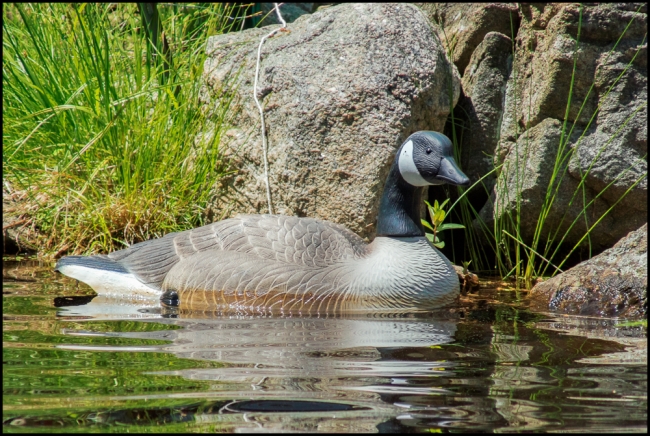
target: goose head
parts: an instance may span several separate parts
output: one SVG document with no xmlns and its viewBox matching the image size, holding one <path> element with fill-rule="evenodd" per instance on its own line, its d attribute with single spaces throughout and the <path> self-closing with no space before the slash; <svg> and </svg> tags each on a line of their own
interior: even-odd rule
<svg viewBox="0 0 650 436">
<path fill-rule="evenodd" d="M 451 184 L 461 186 L 467 186 L 470 182 L 469 178 L 460 170 L 453 156 L 453 147 L 451 141 L 443 134 L 431 131 L 419 131 L 408 137 L 398 150 L 388 176 L 380 205 L 377 230 L 377 236 L 405 237 L 424 236 L 424 232 L 420 221 L 420 212 L 424 187 L 432 185 Z"/>
<path fill-rule="evenodd" d="M 402 145 L 395 156 L 400 175 L 405 182 L 416 187 L 421 187 L 429 185 L 440 185 L 446 183 L 462 186 L 467 186 L 470 182 L 468 177 L 460 170 L 453 156 L 453 147 L 450 139 L 441 133 L 430 131 L 423 131 L 412 134 Z"/>
</svg>

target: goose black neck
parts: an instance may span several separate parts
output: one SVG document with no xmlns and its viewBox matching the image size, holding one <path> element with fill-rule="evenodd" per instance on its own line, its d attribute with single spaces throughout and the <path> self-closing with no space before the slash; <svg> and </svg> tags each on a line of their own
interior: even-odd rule
<svg viewBox="0 0 650 436">
<path fill-rule="evenodd" d="M 378 219 L 377 236 L 409 237 L 412 236 L 424 236 L 424 231 L 421 222 L 420 212 L 424 187 L 416 187 L 409 184 L 404 180 L 399 172 L 397 158 L 391 168 L 387 179 L 383 195 L 380 204 Z"/>
</svg>

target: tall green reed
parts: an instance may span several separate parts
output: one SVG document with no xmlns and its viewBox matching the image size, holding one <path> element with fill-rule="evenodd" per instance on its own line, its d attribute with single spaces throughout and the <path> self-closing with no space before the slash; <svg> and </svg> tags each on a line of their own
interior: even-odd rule
<svg viewBox="0 0 650 436">
<path fill-rule="evenodd" d="M 633 188 L 647 176 L 647 172 L 636 180 L 618 200 L 591 223 L 588 211 L 593 210 L 594 203 L 618 180 L 633 168 L 634 164 L 625 170 L 603 188 L 589 202 L 587 199 L 585 182 L 592 168 L 602 153 L 625 126 L 647 103 L 642 104 L 630 113 L 623 124 L 597 150 L 588 167 L 582 174 L 578 185 L 572 193 L 563 215 L 554 228 L 548 228 L 547 219 L 562 188 L 562 181 L 568 175 L 569 162 L 601 109 L 600 104 L 592 114 L 586 126 L 580 126 L 582 132 L 577 139 L 572 140 L 572 134 L 578 127 L 578 121 L 596 84 L 592 83 L 575 117 L 570 116 L 577 72 L 583 13 L 582 5 L 579 13 L 572 72 L 561 134 L 549 182 L 531 241 L 524 241 L 521 232 L 521 197 L 516 195 L 516 210 L 512 213 L 503 213 L 495 219 L 492 236 L 496 242 L 497 249 L 497 263 L 500 273 L 504 277 L 512 276 L 525 287 L 530 288 L 537 278 L 559 273 L 570 257 L 586 243 L 589 258 L 592 254 L 593 246 L 591 239 L 591 232 Z M 526 143 L 520 155 L 520 150 L 516 146 L 516 193 L 521 192 L 526 174 L 518 172 L 522 166 L 519 160 L 528 156 L 529 147 L 528 136 L 524 136 Z M 579 220 L 584 220 L 585 231 L 577 243 L 571 244 L 567 243 L 567 239 Z M 617 78 L 599 98 L 603 101 L 634 62 L 638 51 L 627 64 Z M 569 220 L 568 211 L 574 202 L 580 205 L 580 212 L 567 226 L 564 221 Z M 500 190 L 498 197 L 507 200 L 506 185 L 499 179 L 496 190 Z M 630 21 L 608 54 L 608 58 L 624 37 L 632 22 Z M 533 102 L 515 102 L 530 108 Z M 517 77 L 519 72 L 514 69 L 513 77 Z M 496 210 L 504 205 L 495 204 Z"/>
<path fill-rule="evenodd" d="M 525 179 L 525 159 L 529 156 L 530 144 L 526 136 L 523 150 L 515 146 L 514 168 L 504 168 L 502 163 L 480 179 L 494 173 L 514 171 L 514 194 L 508 195 L 507 189 L 513 189 L 501 177 L 497 177 L 495 210 L 496 218 L 491 226 L 487 224 L 468 200 L 467 193 L 482 186 L 479 180 L 467 189 L 460 188 L 458 198 L 450 208 L 448 214 L 458 204 L 461 209 L 456 218 L 466 227 L 462 259 L 454 252 L 452 257 L 456 263 L 469 255 L 479 270 L 490 269 L 489 261 L 494 258 L 493 266 L 503 278 L 514 277 L 518 283 L 530 289 L 537 277 L 557 274 L 575 253 L 586 245 L 588 256 L 592 255 L 591 232 L 633 188 L 647 178 L 647 172 L 641 175 L 623 194 L 620 198 L 598 217 L 590 220 L 587 212 L 602 195 L 618 180 L 633 168 L 634 164 L 625 170 L 587 201 L 585 182 L 593 166 L 601 154 L 631 119 L 635 117 L 648 103 L 643 103 L 629 114 L 624 122 L 596 152 L 587 169 L 583 172 L 560 221 L 555 228 L 548 228 L 547 219 L 558 197 L 562 181 L 568 172 L 568 164 L 600 110 L 600 105 L 591 115 L 586 126 L 580 126 L 583 133 L 575 140 L 572 133 L 579 127 L 577 123 L 595 87 L 593 82 L 580 105 L 577 116 L 570 117 L 569 111 L 574 97 L 574 85 L 578 67 L 577 60 L 582 24 L 582 10 L 581 6 L 576 37 L 572 72 L 560 140 L 542 207 L 536 222 L 532 240 L 526 241 L 522 233 L 522 204 L 520 195 Z M 452 109 L 449 124 L 456 153 L 461 153 L 462 135 L 467 129 L 463 119 L 458 119 Z M 517 52 L 513 43 L 512 54 L 513 58 L 512 85 L 516 93 L 520 86 L 524 86 L 522 73 L 517 70 Z M 583 221 L 586 230 L 576 243 L 567 243 L 569 234 L 579 221 Z M 635 61 L 638 51 L 600 98 L 602 102 Z M 533 101 L 521 101 L 515 97 L 513 112 L 528 111 L 529 119 Z M 579 215 L 569 220 L 567 212 L 574 203 L 582 206 Z M 630 21 L 608 54 L 609 57 L 624 37 L 632 22 Z M 503 212 L 507 199 L 514 196 L 516 200 L 513 210 Z M 444 30 L 444 23 L 440 23 L 448 51 L 453 49 L 454 41 L 449 40 Z M 511 39 L 515 42 L 515 30 L 511 19 Z M 518 130 L 517 137 L 525 132 Z"/>
<path fill-rule="evenodd" d="M 452 187 L 444 186 L 446 197 L 455 199 L 447 212 L 448 217 L 453 212 L 456 221 L 464 225 L 463 236 L 458 244 L 458 239 L 455 240 L 455 232 L 447 232 L 451 242 L 448 246 L 451 252 L 451 259 L 457 264 L 467 261 L 472 261 L 475 270 L 482 271 L 491 271 L 493 254 L 496 250 L 492 240 L 484 238 L 482 234 L 471 224 L 476 221 L 484 234 L 489 229 L 480 217 L 478 212 L 467 195 L 482 189 L 488 197 L 490 192 L 486 183 L 486 179 L 495 174 L 500 166 L 485 174 L 468 187 Z M 463 137 L 470 127 L 467 123 L 470 117 L 459 104 L 456 108 L 450 107 L 450 113 L 446 129 L 454 146 L 454 157 L 457 162 L 462 162 L 461 155 L 462 151 Z M 457 43 L 455 35 L 448 35 L 445 29 L 445 24 L 440 13 L 434 13 L 434 19 L 438 25 L 445 43 L 448 59 L 453 59 L 453 53 Z M 452 81 L 449 79 L 449 101 L 453 103 L 453 92 Z M 456 251 L 461 245 L 461 252 Z M 457 116 L 457 111 L 460 111 L 460 116 Z"/>
<path fill-rule="evenodd" d="M 231 30 L 239 10 L 227 4 L 193 4 L 158 7 L 159 36 L 147 32 L 135 4 L 17 4 L 3 6 L 3 166 L 5 187 L 22 194 L 24 201 L 23 215 L 28 217 L 43 252 L 52 254 L 65 252 L 84 253 L 111 251 L 132 243 L 204 223 L 216 180 L 227 171 L 219 150 L 220 137 L 232 113 L 233 90 L 225 89 L 215 103 L 209 120 L 199 101 L 206 37 Z M 166 52 L 162 52 L 159 37 L 165 38 Z M 158 61 L 164 55 L 167 62 Z"/>
</svg>

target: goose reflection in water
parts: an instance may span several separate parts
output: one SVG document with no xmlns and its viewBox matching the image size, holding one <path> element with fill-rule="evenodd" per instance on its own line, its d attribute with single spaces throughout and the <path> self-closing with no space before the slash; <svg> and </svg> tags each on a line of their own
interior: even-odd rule
<svg viewBox="0 0 650 436">
<path fill-rule="evenodd" d="M 179 376 L 190 380 L 215 382 L 210 391 L 197 393 L 195 397 L 216 400 L 209 413 L 193 416 L 196 421 L 222 422 L 235 419 L 234 430 L 262 428 L 266 430 L 299 431 L 316 426 L 322 431 L 375 431 L 394 417 L 402 414 L 404 409 L 383 399 L 384 395 L 450 395 L 445 388 L 411 385 L 407 379 L 448 376 L 453 363 L 413 358 L 402 359 L 392 355 L 408 349 L 415 351 L 451 342 L 456 329 L 456 321 L 448 319 L 414 318 L 386 314 L 348 317 L 342 315 L 274 317 L 255 315 L 221 315 L 189 312 L 163 315 L 165 308 L 148 300 L 128 304 L 123 300 L 113 300 L 99 296 L 82 305 L 59 307 L 58 315 L 67 318 L 105 320 L 136 319 L 143 322 L 155 322 L 169 325 L 170 329 L 159 331 L 98 333 L 78 330 L 65 330 L 66 335 L 166 341 L 164 345 L 113 346 L 60 344 L 58 348 L 99 352 L 144 352 L 171 353 L 178 358 L 219 362 L 221 366 L 214 368 L 197 368 L 148 372 L 153 376 Z M 165 395 L 176 398 L 173 393 Z"/>
<path fill-rule="evenodd" d="M 218 380 L 250 378 L 251 380 L 266 377 L 346 376 L 351 375 L 383 376 L 416 375 L 432 375 L 432 369 L 445 366 L 440 362 L 400 362 L 382 361 L 382 349 L 410 347 L 428 347 L 452 342 L 457 322 L 450 319 L 412 318 L 388 314 L 348 317 L 342 315 L 322 317 L 310 316 L 274 317 L 234 314 L 210 317 L 203 313 L 174 314 L 177 318 L 166 318 L 160 315 L 160 305 L 145 301 L 138 305 L 96 296 L 92 301 L 84 305 L 60 307 L 59 316 L 102 320 L 133 318 L 183 327 L 179 329 L 144 332 L 119 332 L 101 333 L 67 330 L 70 335 L 96 335 L 134 339 L 171 341 L 164 345 L 130 347 L 61 345 L 67 349 L 81 349 L 97 351 L 144 351 L 172 353 L 181 358 L 217 361 L 225 364 L 224 368 L 195 369 L 172 373 L 186 377 Z"/>
</svg>

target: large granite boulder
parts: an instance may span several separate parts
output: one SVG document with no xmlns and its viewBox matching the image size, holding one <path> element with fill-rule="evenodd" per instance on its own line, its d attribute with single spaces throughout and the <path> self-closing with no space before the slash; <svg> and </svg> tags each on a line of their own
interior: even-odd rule
<svg viewBox="0 0 650 436">
<path fill-rule="evenodd" d="M 530 294 L 533 309 L 545 311 L 554 311 L 570 314 L 596 316 L 647 317 L 647 222 L 639 229 L 630 233 L 611 248 L 565 272 L 535 286 Z"/>
<path fill-rule="evenodd" d="M 258 90 L 265 112 L 269 149 L 269 176 L 275 212 L 290 215 L 319 217 L 342 224 L 364 237 L 374 236 L 379 201 L 385 180 L 396 149 L 408 135 L 419 130 L 442 130 L 449 111 L 457 102 L 460 86 L 459 76 L 427 19 L 417 7 L 407 4 L 341 4 L 300 17 L 284 31 L 267 40 L 263 46 Z M 211 37 L 207 46 L 208 57 L 204 69 L 205 85 L 202 96 L 208 110 L 219 110 L 212 97 L 226 89 L 234 90 L 240 113 L 234 118 L 232 128 L 221 137 L 221 144 L 236 173 L 232 178 L 222 180 L 216 191 L 224 194 L 212 206 L 217 216 L 267 211 L 259 112 L 252 97 L 257 52 L 260 40 L 272 28 L 266 27 Z"/>
<path fill-rule="evenodd" d="M 623 4 L 594 4 L 580 9 L 580 4 L 551 4 L 521 5 L 521 24 L 516 41 L 515 59 L 506 90 L 504 110 L 501 118 L 500 139 L 495 155 L 495 165 L 504 164 L 490 202 L 480 214 L 487 221 L 515 212 L 517 196 L 524 200 L 527 216 L 520 225 L 529 244 L 544 203 L 555 192 L 553 210 L 542 222 L 547 232 L 563 229 L 560 238 L 572 223 L 576 223 L 565 239 L 566 244 L 587 243 L 586 229 L 593 226 L 590 235 L 592 248 L 600 250 L 610 247 L 620 238 L 647 221 L 647 50 L 647 13 L 645 9 Z M 539 177 L 521 178 L 530 166 Z M 603 213 L 611 208 L 606 218 L 598 222 Z M 526 167 L 512 169 L 517 161 Z M 575 81 L 571 80 L 575 61 Z M 534 155 L 537 161 L 526 160 Z M 550 179 L 555 170 L 557 177 Z M 586 208 L 586 216 L 580 214 Z"/>
</svg>

